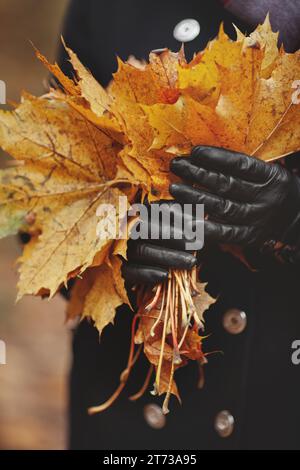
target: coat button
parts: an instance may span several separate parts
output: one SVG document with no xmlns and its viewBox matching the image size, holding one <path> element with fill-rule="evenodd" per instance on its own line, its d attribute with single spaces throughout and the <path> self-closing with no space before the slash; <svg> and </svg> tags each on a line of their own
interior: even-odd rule
<svg viewBox="0 0 300 470">
<path fill-rule="evenodd" d="M 230 412 L 226 410 L 223 410 L 218 413 L 215 419 L 215 429 L 219 436 L 223 438 L 228 437 L 232 434 L 234 427 L 234 419 Z"/>
<path fill-rule="evenodd" d="M 179 41 L 182 42 L 187 42 L 191 41 L 197 37 L 199 35 L 200 31 L 200 25 L 197 20 L 193 19 L 187 19 L 180 21 L 175 27 L 173 33 L 174 38 Z"/>
<path fill-rule="evenodd" d="M 247 317 L 245 312 L 235 308 L 230 308 L 232 309 L 227 310 L 224 315 L 223 318 L 223 326 L 226 331 L 231 334 L 238 334 L 242 332 L 243 332 L 246 327 L 247 323 Z"/>
<path fill-rule="evenodd" d="M 160 429 L 164 427 L 166 423 L 166 418 L 162 410 L 158 405 L 154 404 L 149 404 L 144 407 L 144 417 L 146 421 L 149 426 L 155 429 Z"/>
</svg>

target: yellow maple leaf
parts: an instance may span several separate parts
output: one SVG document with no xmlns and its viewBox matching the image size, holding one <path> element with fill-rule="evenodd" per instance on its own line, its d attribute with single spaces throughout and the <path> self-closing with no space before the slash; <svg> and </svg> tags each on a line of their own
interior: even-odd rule
<svg viewBox="0 0 300 470">
<path fill-rule="evenodd" d="M 130 304 L 129 302 L 121 274 L 121 261 L 117 256 L 113 256 L 109 261 L 101 266 L 88 269 L 83 278 L 76 281 L 71 293 L 71 298 L 68 307 L 67 318 L 74 318 L 79 315 L 83 318 L 87 317 L 92 319 L 100 334 L 105 326 L 114 321 L 115 313 L 116 308 L 124 303 Z"/>
<path fill-rule="evenodd" d="M 50 96 L 41 99 L 25 96 L 23 102 L 13 113 L 3 112 L 0 116 L 0 143 L 3 148 L 20 161 L 21 165 L 0 171 L 0 194 L 2 195 L 0 209 L 0 232 L 7 234 L 9 214 L 12 214 L 11 230 L 15 232 L 17 227 L 16 218 L 20 227 L 26 224 L 26 214 L 33 213 L 35 220 L 30 232 L 38 232 L 38 239 L 32 251 L 28 245 L 20 261 L 19 296 L 48 291 L 51 296 L 55 293 L 61 284 L 66 282 L 72 272 L 81 272 L 93 263 L 96 255 L 109 246 L 109 242 L 96 238 L 97 215 L 96 210 L 100 202 L 116 204 L 121 191 L 105 183 L 113 179 L 116 173 L 116 164 L 117 152 L 113 141 L 100 129 L 96 128 L 65 103 L 55 100 Z M 106 256 L 104 251 L 101 260 Z"/>
</svg>

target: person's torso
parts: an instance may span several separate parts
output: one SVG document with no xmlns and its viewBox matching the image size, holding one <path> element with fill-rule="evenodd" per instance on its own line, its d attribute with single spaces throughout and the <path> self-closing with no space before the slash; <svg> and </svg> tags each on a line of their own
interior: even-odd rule
<svg viewBox="0 0 300 470">
<path fill-rule="evenodd" d="M 86 67 L 90 69 L 99 82 L 106 86 L 111 78 L 112 73 L 116 71 L 117 65 L 117 56 L 124 60 L 132 55 L 141 60 L 146 60 L 153 49 L 169 48 L 175 52 L 179 50 L 182 44 L 180 34 L 175 37 L 174 32 L 176 25 L 185 20 L 195 19 L 200 25 L 200 33 L 192 40 L 184 41 L 184 47 L 187 58 L 192 58 L 193 54 L 203 49 L 209 40 L 213 39 L 217 34 L 222 20 L 225 24 L 225 28 L 230 35 L 234 36 L 233 21 L 243 29 L 243 24 L 236 18 L 224 10 L 219 0 L 191 0 L 187 1 L 157 0 L 146 1 L 132 0 L 123 1 L 115 0 L 109 2 L 90 0 L 84 2 L 84 9 L 82 2 L 76 0 L 71 3 L 71 8 L 66 23 L 63 35 L 67 45 L 75 51 Z M 59 59 L 64 69 L 70 72 L 65 55 Z M 187 28 L 190 24 L 187 20 Z M 190 36 L 193 37 L 193 29 Z M 62 47 L 60 53 L 63 53 Z"/>
<path fill-rule="evenodd" d="M 221 292 L 217 303 L 206 313 L 206 331 L 210 336 L 204 342 L 205 351 L 223 351 L 211 355 L 205 370 L 205 387 L 201 390 L 197 389 L 198 371 L 195 363 L 178 371 L 178 380 L 183 402 L 182 408 L 172 399 L 171 412 L 161 430 L 148 426 L 144 416 L 145 405 L 160 404 L 162 399 L 150 396 L 149 389 L 138 402 L 128 402 L 128 396 L 140 388 L 147 372 L 145 360 L 137 364 L 125 394 L 107 411 L 91 418 L 86 414 L 87 407 L 106 400 L 118 384 L 119 374 L 125 366 L 129 343 L 132 312 L 124 308 L 119 310 L 115 327 L 108 327 L 99 343 L 97 331 L 84 321 L 75 334 L 71 389 L 71 448 L 81 448 L 216 449 L 221 448 L 300 447 L 296 429 L 300 417 L 297 404 L 300 388 L 299 373 L 291 361 L 291 342 L 300 336 L 298 310 L 297 277 L 274 267 L 255 274 L 228 255 L 222 256 L 217 253 L 211 259 L 208 276 L 208 289 Z M 173 33 L 175 26 L 184 19 L 196 19 L 200 25 L 200 35 L 184 45 L 188 57 L 205 46 L 208 40 L 215 36 L 222 20 L 228 25 L 234 18 L 226 13 L 219 2 L 196 0 L 176 2 L 172 0 L 142 2 L 137 0 L 108 2 L 92 0 L 83 3 L 77 0 L 73 3 L 64 34 L 65 41 L 79 56 L 82 61 L 102 84 L 107 85 L 117 65 L 116 54 L 125 60 L 130 54 L 144 60 L 152 49 L 168 47 L 176 51 L 182 46 Z M 226 409 L 234 418 L 234 430 L 229 437 L 223 438 L 214 430 L 215 418 Z M 229 309 L 235 309 L 233 316 L 228 315 Z M 68 63 L 62 58 L 64 69 Z"/>
</svg>

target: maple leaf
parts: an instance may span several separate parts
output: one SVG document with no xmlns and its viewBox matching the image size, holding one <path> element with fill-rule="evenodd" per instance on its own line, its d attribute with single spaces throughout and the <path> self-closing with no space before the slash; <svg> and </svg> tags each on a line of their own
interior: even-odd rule
<svg viewBox="0 0 300 470">
<path fill-rule="evenodd" d="M 71 298 L 68 305 L 67 316 L 68 319 L 75 318 L 80 315 L 83 318 L 87 317 L 92 319 L 100 334 L 105 326 L 110 323 L 114 323 L 115 311 L 117 307 L 125 303 L 129 304 L 129 302 L 124 285 L 124 281 L 121 275 L 121 261 L 119 257 L 113 256 L 107 263 L 100 266 L 88 269 L 85 275 L 82 279 L 78 279 L 74 287 L 71 292 Z M 105 289 L 102 288 L 105 284 Z"/>
<path fill-rule="evenodd" d="M 20 262 L 19 298 L 25 294 L 35 294 L 49 292 L 51 297 L 62 283 L 66 283 L 71 273 L 83 272 L 88 266 L 92 265 L 97 254 L 103 250 L 103 254 L 97 262 L 102 262 L 110 242 L 97 239 L 95 228 L 98 222 L 96 209 L 100 202 L 117 203 L 118 196 L 122 194 L 120 190 L 105 184 L 116 175 L 117 148 L 111 138 L 90 123 L 65 103 L 52 99 L 51 95 L 41 98 L 36 98 L 26 95 L 22 103 L 13 113 L 3 112 L 0 116 L 0 124 L 1 128 L 0 141 L 2 148 L 19 160 L 20 165 L 1 171 L 0 178 L 1 203 L 0 208 L 0 235 L 6 235 L 9 231 L 15 233 L 18 228 L 26 225 L 26 214 L 34 213 L 34 222 L 29 230 L 38 236 L 26 248 Z M 34 242 L 34 249 L 30 248 Z"/>
</svg>

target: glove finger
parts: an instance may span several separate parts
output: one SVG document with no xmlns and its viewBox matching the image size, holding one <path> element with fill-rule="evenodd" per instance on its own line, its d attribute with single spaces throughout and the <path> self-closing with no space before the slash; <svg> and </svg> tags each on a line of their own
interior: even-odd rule
<svg viewBox="0 0 300 470">
<path fill-rule="evenodd" d="M 157 203 L 145 204 L 143 210 L 140 210 L 139 218 L 131 229 L 131 236 L 135 239 L 144 239 L 142 240 L 169 238 L 169 235 L 163 236 L 163 234 L 175 230 L 179 237 L 182 230 L 184 220 L 190 220 L 195 212 L 191 204 L 187 207 L 183 208 L 183 205 L 178 201 L 160 201 Z"/>
<path fill-rule="evenodd" d="M 188 201 L 187 206 L 183 208 L 182 204 L 177 201 L 157 201 L 159 202 L 147 205 L 141 220 L 137 221 L 135 225 L 131 230 L 131 237 L 134 241 L 139 240 L 152 245 L 156 245 L 182 251 L 187 251 L 186 245 L 195 240 L 196 236 L 201 237 L 201 234 L 196 234 L 192 232 L 193 214 L 198 217 L 202 216 L 201 210 L 196 211 L 196 207 Z M 198 249 L 198 244 L 193 246 L 190 250 L 200 249 L 201 242 Z M 161 213 L 162 205 L 165 210 Z"/>
<path fill-rule="evenodd" d="M 183 184 L 175 183 L 170 186 L 170 192 L 175 199 L 181 201 L 182 203 L 189 202 L 193 204 L 204 204 L 204 209 L 205 213 L 221 221 L 231 222 L 241 224 L 255 222 L 258 216 L 263 212 L 264 208 L 258 204 L 238 203 L 228 199 L 224 199 L 218 196 L 196 188 Z"/>
<path fill-rule="evenodd" d="M 180 226 L 182 219 L 187 217 L 188 218 L 192 216 L 192 213 L 186 211 L 182 204 L 178 201 L 171 200 L 159 200 L 161 201 L 154 202 L 150 204 L 145 204 L 147 211 L 145 213 L 145 217 L 140 218 L 148 222 L 150 229 L 152 222 L 155 227 L 158 220 L 161 224 L 161 213 L 165 218 L 166 221 L 170 220 L 170 224 L 173 226 L 176 219 Z"/>
<path fill-rule="evenodd" d="M 150 243 L 136 242 L 137 243 L 132 243 L 128 250 L 128 260 L 131 262 L 137 262 L 141 264 L 157 266 L 166 268 L 185 269 L 191 270 L 196 265 L 197 261 L 196 257 L 189 253 L 151 244 Z"/>
<path fill-rule="evenodd" d="M 255 240 L 253 228 L 248 226 L 229 225 L 207 220 L 205 222 L 205 242 L 224 243 L 236 244 L 243 245 L 248 245 L 253 244 Z"/>
<path fill-rule="evenodd" d="M 125 281 L 128 285 L 143 284 L 150 285 L 154 285 L 163 282 L 168 279 L 168 271 L 164 269 L 158 267 L 150 266 L 143 266 L 125 262 L 122 266 L 122 274 Z"/>
<path fill-rule="evenodd" d="M 158 234 L 159 235 L 155 238 L 149 234 L 148 243 L 151 239 L 151 244 L 176 250 L 183 251 L 193 250 L 198 250 L 202 248 L 201 238 L 199 241 L 199 247 L 195 245 L 193 248 L 189 248 L 189 243 L 196 241 L 196 237 L 201 237 L 201 231 L 197 232 L 193 231 L 193 226 L 195 219 L 191 217 L 187 217 L 183 225 L 181 221 L 180 226 L 168 225 L 167 223 L 153 222 L 151 224 L 152 233 Z"/>
<path fill-rule="evenodd" d="M 213 193 L 233 199 L 242 202 L 250 202 L 254 200 L 259 188 L 256 184 L 236 178 L 230 175 L 210 171 L 193 163 L 190 158 L 182 157 L 178 157 L 171 162 L 170 169 L 176 175 L 188 181 L 198 185 L 204 187 Z"/>
<path fill-rule="evenodd" d="M 251 157 L 244 154 L 216 147 L 202 146 L 197 146 L 192 150 L 191 157 L 194 164 L 201 166 L 207 169 L 225 173 L 234 176 L 239 177 L 245 180 L 260 183 L 264 182 L 269 179 L 270 171 L 270 165 L 254 157 Z"/>
</svg>

